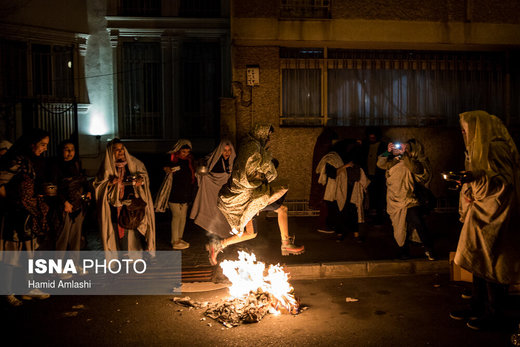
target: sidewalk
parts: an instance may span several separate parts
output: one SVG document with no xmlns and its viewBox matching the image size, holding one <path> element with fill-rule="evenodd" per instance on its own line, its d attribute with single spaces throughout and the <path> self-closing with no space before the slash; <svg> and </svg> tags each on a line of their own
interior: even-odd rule
<svg viewBox="0 0 520 347">
<path fill-rule="evenodd" d="M 282 264 L 288 269 L 294 279 L 304 279 L 346 277 L 388 276 L 419 273 L 445 273 L 449 271 L 448 254 L 456 249 L 460 228 L 456 215 L 452 213 L 433 213 L 427 217 L 427 224 L 434 235 L 437 261 L 427 261 L 419 244 L 411 246 L 412 259 L 404 261 L 397 259 L 398 249 L 393 237 L 392 227 L 388 219 L 384 225 L 377 226 L 366 223 L 361 226 L 361 232 L 364 237 L 364 243 L 357 243 L 350 234 L 340 242 L 335 234 L 325 234 L 317 232 L 317 217 L 289 217 L 289 231 L 296 236 L 296 243 L 305 245 L 306 250 L 303 255 L 282 257 L 280 251 L 280 236 L 276 218 L 267 217 L 265 212 L 258 217 L 258 235 L 255 239 L 227 247 L 218 259 L 236 259 L 238 250 L 254 252 L 258 260 L 270 264 Z M 190 248 L 182 251 L 183 268 L 186 273 L 192 272 L 207 275 L 211 268 L 205 248 L 208 238 L 205 231 L 189 220 L 183 238 L 190 243 Z M 157 250 L 169 250 L 170 224 L 169 213 L 156 215 L 157 234 Z M 205 280 L 196 276 L 193 280 Z"/>
</svg>

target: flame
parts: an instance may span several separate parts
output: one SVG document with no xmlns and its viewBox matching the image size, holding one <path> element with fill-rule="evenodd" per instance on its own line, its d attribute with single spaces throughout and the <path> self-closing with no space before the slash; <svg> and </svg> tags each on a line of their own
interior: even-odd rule
<svg viewBox="0 0 520 347">
<path fill-rule="evenodd" d="M 244 297 L 248 296 L 250 292 L 254 292 L 262 291 L 270 294 L 271 300 L 269 311 L 270 313 L 279 314 L 284 309 L 291 313 L 297 313 L 299 305 L 293 294 L 294 289 L 290 284 L 288 280 L 288 275 L 279 264 L 275 265 L 270 265 L 265 276 L 265 264 L 262 262 L 257 262 L 255 254 L 249 254 L 239 250 L 239 260 L 235 261 L 225 260 L 220 263 L 222 269 L 225 276 L 230 280 L 232 284 L 229 290 L 231 296 L 235 298 Z"/>
</svg>

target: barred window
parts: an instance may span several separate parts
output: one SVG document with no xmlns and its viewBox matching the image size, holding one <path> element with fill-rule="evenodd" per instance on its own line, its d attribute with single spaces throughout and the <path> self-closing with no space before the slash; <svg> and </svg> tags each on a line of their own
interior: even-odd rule
<svg viewBox="0 0 520 347">
<path fill-rule="evenodd" d="M 32 44 L 32 74 L 33 96 L 62 99 L 69 99 L 74 97 L 73 68 L 72 70 L 73 52 L 73 47 L 65 46 L 55 46 L 40 44 Z"/>
<path fill-rule="evenodd" d="M 161 0 L 120 0 L 118 14 L 124 16 L 161 16 Z"/>
<path fill-rule="evenodd" d="M 371 125 L 392 126 L 405 126 L 458 125 L 458 114 L 473 109 L 484 109 L 491 113 L 504 117 L 506 112 L 505 100 L 506 86 L 503 54 L 498 53 L 476 52 L 445 53 L 441 52 L 386 52 L 330 50 L 328 59 L 319 59 L 285 58 L 288 54 L 286 49 L 282 54 L 281 66 L 282 84 L 282 101 L 280 123 L 287 125 L 306 125 L 367 126 Z M 312 113 L 303 95 L 312 96 Z M 321 114 L 316 113 L 318 106 L 314 103 L 320 103 Z M 294 92 L 285 92 L 299 89 L 299 94 Z M 312 80 L 313 89 L 308 88 Z M 322 80 L 322 85 L 316 82 Z M 320 99 L 320 95 L 327 96 Z"/>
<path fill-rule="evenodd" d="M 122 51 L 122 97 L 119 130 L 123 138 L 159 138 L 163 137 L 162 92 L 161 86 L 162 78 L 161 53 L 159 43 L 135 43 L 129 42 L 123 44 Z"/>
</svg>

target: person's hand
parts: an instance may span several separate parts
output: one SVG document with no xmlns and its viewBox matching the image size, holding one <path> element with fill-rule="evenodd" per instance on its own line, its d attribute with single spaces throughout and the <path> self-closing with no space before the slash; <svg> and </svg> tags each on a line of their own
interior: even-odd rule
<svg viewBox="0 0 520 347">
<path fill-rule="evenodd" d="M 64 206 L 64 211 L 67 213 L 72 213 L 73 209 L 72 211 L 73 207 L 72 204 L 71 204 L 67 201 L 65 201 Z"/>
<path fill-rule="evenodd" d="M 387 147 L 387 151 L 390 153 L 392 153 L 392 152 L 394 149 L 394 144 L 391 142 L 389 142 Z"/>
<path fill-rule="evenodd" d="M 89 201 L 92 197 L 92 196 L 91 192 L 87 192 L 86 196 Z"/>
<path fill-rule="evenodd" d="M 112 176 L 109 181 L 110 186 L 111 185 L 114 185 L 118 183 L 119 182 L 119 178 L 115 176 Z"/>
<path fill-rule="evenodd" d="M 142 177 L 138 177 L 140 178 L 137 178 L 135 182 L 135 186 L 140 186 L 144 184 L 144 179 Z"/>
</svg>

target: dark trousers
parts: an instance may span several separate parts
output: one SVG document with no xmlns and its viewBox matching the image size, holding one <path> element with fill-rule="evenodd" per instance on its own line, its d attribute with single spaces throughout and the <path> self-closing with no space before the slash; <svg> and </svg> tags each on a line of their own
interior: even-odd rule
<svg viewBox="0 0 520 347">
<path fill-rule="evenodd" d="M 342 211 L 340 211 L 336 202 L 336 201 L 331 202 L 327 201 L 329 212 L 329 216 L 327 224 L 333 226 L 333 229 L 339 234 L 344 235 L 348 232 L 355 233 L 359 231 L 357 209 L 356 205 L 350 203 L 346 203 Z"/>
<path fill-rule="evenodd" d="M 431 251 L 433 250 L 433 239 L 429 231 L 426 226 L 423 215 L 422 215 L 420 206 L 414 206 L 416 207 L 411 207 L 407 209 L 406 219 L 408 230 L 416 229 L 417 233 L 423 244 L 426 250 Z"/>
<path fill-rule="evenodd" d="M 368 192 L 370 208 L 376 210 L 376 216 L 379 222 L 385 217 L 386 201 L 386 180 L 384 175 L 369 175 L 368 177 L 371 182 L 367 189 Z"/>
<path fill-rule="evenodd" d="M 471 305 L 471 309 L 480 316 L 497 317 L 503 313 L 502 310 L 505 306 L 508 290 L 508 285 L 490 282 L 480 277 L 473 275 L 473 283 Z"/>
</svg>

